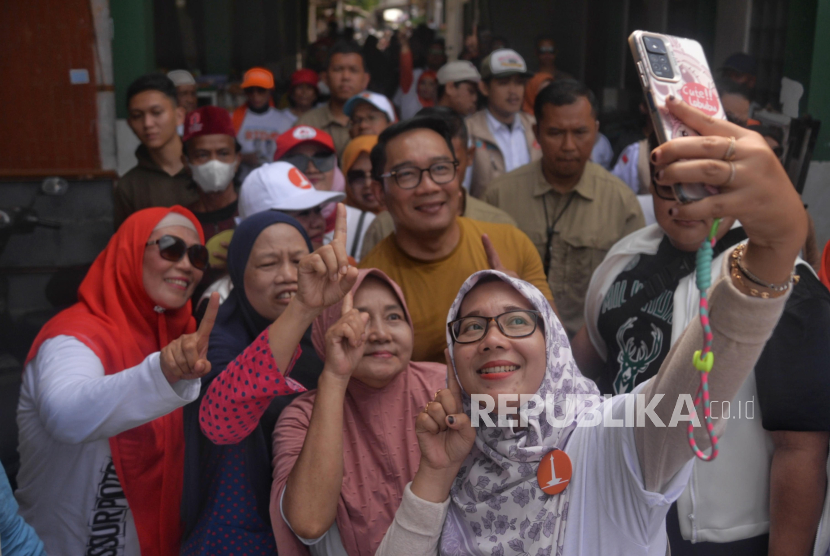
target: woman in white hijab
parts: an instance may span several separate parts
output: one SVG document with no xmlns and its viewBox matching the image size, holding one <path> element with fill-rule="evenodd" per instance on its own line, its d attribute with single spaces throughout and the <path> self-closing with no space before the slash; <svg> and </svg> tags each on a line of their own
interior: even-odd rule
<svg viewBox="0 0 830 556">
<path fill-rule="evenodd" d="M 694 396 L 700 378 L 691 363 L 693 352 L 702 347 L 704 335 L 699 320 L 693 321 L 668 356 L 657 376 L 624 395 L 601 399 L 594 384 L 579 373 L 563 328 L 539 291 L 531 285 L 495 271 L 481 271 L 464 283 L 448 316 L 448 390 L 442 390 L 417 419 L 422 463 L 377 554 L 565 555 L 662 555 L 666 552 L 665 515 L 688 481 L 693 455 L 686 430 L 690 407 L 683 400 Z M 708 182 L 718 184 L 719 194 L 677 209 L 676 217 L 692 220 L 730 215 L 740 219 L 750 239 L 742 258 L 746 276 L 725 257 L 723 276 L 709 292 L 709 316 L 713 337 L 714 367 L 709 374 L 709 395 L 714 400 L 731 400 L 757 360 L 782 311 L 792 280 L 791 269 L 807 232 L 806 213 L 784 171 L 760 135 L 723 121 L 714 121 L 683 102 L 672 99 L 666 105 L 673 115 L 706 137 L 679 138 L 657 148 L 652 154 L 659 184 Z M 505 394 L 537 394 L 542 401 L 503 404 Z M 704 450 L 711 447 L 703 427 L 697 426 L 694 440 Z M 491 395 L 497 403 L 481 411 L 476 394 Z M 493 419 L 473 429 L 470 418 L 482 414 Z M 785 291 L 751 284 L 748 273 Z M 509 422 L 511 410 L 523 413 L 524 422 Z M 714 435 L 723 432 L 725 420 L 715 421 Z"/>
</svg>

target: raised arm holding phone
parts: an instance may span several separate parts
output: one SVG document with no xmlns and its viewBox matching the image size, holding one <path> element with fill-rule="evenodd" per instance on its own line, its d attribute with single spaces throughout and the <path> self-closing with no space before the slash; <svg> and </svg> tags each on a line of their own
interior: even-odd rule
<svg viewBox="0 0 830 556">
<path fill-rule="evenodd" d="M 454 389 L 441 392 L 418 419 L 422 464 L 377 554 L 451 554 L 460 548 L 467 554 L 488 554 L 509 548 L 534 554 L 540 549 L 574 555 L 656 554 L 665 550 L 664 516 L 687 483 L 692 456 L 684 424 L 670 423 L 679 394 L 693 395 L 699 379 L 690 358 L 704 340 L 699 320 L 692 321 L 654 378 L 633 390 L 635 408 L 651 404 L 664 426 L 648 420 L 633 429 L 581 425 L 592 409 L 622 418 L 628 394 L 601 401 L 594 385 L 577 370 L 567 343 L 558 340 L 562 329 L 537 290 L 506 275 L 483 271 L 467 280 L 450 312 L 451 380 L 459 381 L 462 409 Z M 725 273 L 710 291 L 710 321 L 714 339 L 715 362 L 708 381 L 711 399 L 730 400 L 751 371 L 779 317 L 792 284 L 792 267 L 806 234 L 806 214 L 781 165 L 760 135 L 724 121 L 714 119 L 670 96 L 665 108 L 683 123 L 703 136 L 672 140 L 653 150 L 657 184 L 710 183 L 720 192 L 697 202 L 672 208 L 677 217 L 691 220 L 731 216 L 741 220 L 750 239 L 743 254 L 743 270 Z M 540 396 L 554 393 L 555 417 L 563 417 L 567 395 L 582 394 L 576 414 L 553 428 L 544 415 L 529 419 L 527 428 L 483 425 L 470 430 L 471 394 L 535 393 Z M 563 450 L 574 464 L 565 490 L 551 495 L 539 490 L 542 465 L 555 450 Z M 448 516 L 440 525 L 425 519 L 430 511 Z M 700 426 L 694 435 L 699 447 L 710 447 Z M 727 420 L 718 420 L 714 432 L 721 435 Z M 748 273 L 771 287 L 749 282 Z M 554 478 L 563 476 L 559 468 L 551 470 Z"/>
</svg>

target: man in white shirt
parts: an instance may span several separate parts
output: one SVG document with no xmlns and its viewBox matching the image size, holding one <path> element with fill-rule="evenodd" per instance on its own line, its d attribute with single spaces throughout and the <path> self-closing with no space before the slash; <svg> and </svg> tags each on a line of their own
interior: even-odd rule
<svg viewBox="0 0 830 556">
<path fill-rule="evenodd" d="M 541 157 L 541 150 L 533 135 L 534 117 L 525 113 L 521 110 L 527 78 L 531 76 L 522 57 L 512 49 L 500 49 L 493 52 L 482 61 L 479 90 L 487 99 L 487 107 L 468 118 L 467 125 L 475 147 L 470 193 L 480 199 L 493 179 Z"/>
<path fill-rule="evenodd" d="M 248 101 L 234 111 L 232 118 L 238 141 L 242 148 L 242 162 L 240 180 L 244 178 L 250 171 L 264 163 L 272 162 L 276 148 L 276 138 L 292 126 L 291 119 L 273 106 L 271 95 L 274 87 L 273 73 L 264 68 L 255 67 L 246 72 L 241 86 Z"/>
</svg>

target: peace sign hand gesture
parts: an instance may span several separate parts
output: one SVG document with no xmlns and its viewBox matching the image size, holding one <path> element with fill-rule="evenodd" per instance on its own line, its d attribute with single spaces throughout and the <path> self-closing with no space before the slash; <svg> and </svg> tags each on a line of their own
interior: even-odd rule
<svg viewBox="0 0 830 556">
<path fill-rule="evenodd" d="M 358 275 L 357 268 L 350 266 L 346 250 L 347 235 L 346 206 L 338 202 L 334 236 L 330 243 L 303 257 L 300 261 L 298 271 L 298 291 L 296 297 L 297 302 L 310 311 L 319 311 L 340 301 L 351 289 L 355 283 Z"/>
<path fill-rule="evenodd" d="M 195 333 L 183 335 L 171 342 L 161 350 L 160 361 L 161 371 L 171 386 L 180 380 L 188 380 L 200 378 L 208 374 L 211 369 L 211 364 L 206 358 L 210 335 L 216 319 L 220 302 L 218 292 L 213 292 L 210 297 L 207 309 L 199 327 Z"/>
</svg>

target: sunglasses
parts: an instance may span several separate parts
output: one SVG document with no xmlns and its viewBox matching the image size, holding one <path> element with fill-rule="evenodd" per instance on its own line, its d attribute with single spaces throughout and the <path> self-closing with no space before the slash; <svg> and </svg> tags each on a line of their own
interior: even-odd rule
<svg viewBox="0 0 830 556">
<path fill-rule="evenodd" d="M 197 269 L 203 271 L 208 267 L 209 259 L 209 254 L 207 249 L 204 245 L 196 244 L 188 247 L 183 239 L 170 235 L 165 235 L 160 238 L 146 244 L 148 246 L 158 244 L 160 256 L 164 259 L 173 262 L 179 262 L 186 253 L 192 266 Z"/>
<path fill-rule="evenodd" d="M 553 47 L 545 46 L 547 47 L 542 47 L 538 48 L 538 52 L 541 53 L 546 53 L 550 54 L 551 53 L 555 53 L 555 48 Z"/>
<path fill-rule="evenodd" d="M 283 156 L 280 160 L 291 164 L 302 172 L 307 173 L 309 163 L 313 163 L 315 168 L 320 172 L 328 172 L 334 168 L 336 161 L 336 154 L 328 152 L 315 153 L 310 157 L 303 154 L 290 154 Z"/>
</svg>

